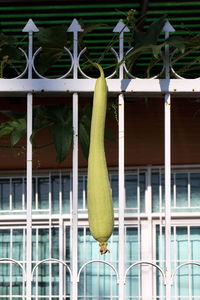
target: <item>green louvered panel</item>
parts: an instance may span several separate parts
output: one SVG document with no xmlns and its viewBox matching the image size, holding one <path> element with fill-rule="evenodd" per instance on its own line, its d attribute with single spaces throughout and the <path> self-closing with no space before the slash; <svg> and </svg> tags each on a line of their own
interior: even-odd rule
<svg viewBox="0 0 200 300">
<path fill-rule="evenodd" d="M 15 3 L 11 4 L 2 3 L 0 6 L 0 19 L 1 29 L 7 34 L 12 34 L 17 36 L 21 40 L 21 45 L 25 44 L 27 40 L 23 40 L 24 35 L 21 31 L 29 18 L 32 18 L 38 27 L 45 27 L 61 25 L 69 26 L 74 17 L 87 26 L 99 23 L 103 24 L 85 36 L 84 41 L 93 60 L 95 60 L 99 58 L 113 37 L 112 31 L 119 19 L 126 17 L 126 13 L 131 9 L 136 9 L 139 17 L 142 0 L 126 0 L 120 3 L 112 1 L 112 2 L 100 4 L 91 4 L 90 1 L 86 1 L 82 4 L 74 2 L 71 6 L 63 2 L 56 1 L 56 5 L 51 5 L 47 2 L 45 3 L 41 1 L 36 4 Z M 200 1 L 159 1 L 155 0 L 148 3 L 148 9 L 144 24 L 144 30 L 155 20 L 166 14 L 169 20 L 176 30 L 175 35 L 192 35 L 200 33 Z M 141 70 L 136 75 L 141 76 L 147 65 L 150 58 L 148 53 L 140 57 L 137 62 L 136 67 Z M 200 51 L 195 51 L 177 63 L 175 66 L 179 68 L 200 55 Z M 65 69 L 70 60 L 64 56 L 54 67 L 55 74 L 59 70 Z M 115 62 L 113 54 L 108 52 L 103 61 L 105 67 Z M 117 43 L 114 46 L 117 51 Z"/>
</svg>

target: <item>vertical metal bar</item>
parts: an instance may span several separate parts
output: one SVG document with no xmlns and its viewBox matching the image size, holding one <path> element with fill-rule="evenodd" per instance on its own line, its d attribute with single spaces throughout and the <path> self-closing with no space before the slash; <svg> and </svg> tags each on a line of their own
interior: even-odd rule
<svg viewBox="0 0 200 300">
<path fill-rule="evenodd" d="M 118 101 L 119 105 L 119 130 L 118 134 L 119 138 L 119 162 L 118 160 L 119 168 L 119 177 L 118 181 L 119 187 L 119 247 L 118 251 L 119 255 L 119 299 L 124 299 L 124 262 L 125 258 L 124 247 L 125 238 L 124 221 L 125 198 L 125 184 L 124 153 L 124 95 L 120 93 Z"/>
<path fill-rule="evenodd" d="M 153 251 L 152 244 L 153 246 L 152 231 L 152 201 L 151 180 L 151 168 L 150 165 L 147 169 L 146 178 L 147 178 L 146 183 L 145 204 L 145 210 L 149 219 L 145 222 L 142 222 L 141 231 L 141 240 L 140 244 L 141 250 L 140 249 L 141 255 L 141 260 L 143 260 L 152 261 L 153 257 Z M 153 273 L 155 277 L 155 270 L 152 270 L 152 267 L 147 265 L 143 265 L 142 267 L 141 265 L 141 285 L 140 289 L 142 294 L 142 299 L 145 300 L 153 299 Z M 146 282 L 148 282 L 148 290 L 146 287 Z"/>
<path fill-rule="evenodd" d="M 162 188 L 163 190 L 162 183 L 162 170 L 160 167 L 159 172 L 159 211 L 160 215 L 159 222 L 159 235 L 160 233 L 159 240 L 159 257 L 160 263 L 163 269 L 164 260 L 163 255 L 164 257 L 163 236 L 163 216 L 162 218 L 163 212 L 163 205 Z M 159 291 L 159 295 L 162 300 L 163 298 L 163 286 L 161 282 L 160 284 Z"/>
<path fill-rule="evenodd" d="M 64 240 L 64 225 L 62 215 L 62 176 L 60 171 L 59 180 L 59 259 L 60 261 L 64 261 L 64 244 L 63 246 Z M 63 299 L 64 291 L 64 268 L 62 264 L 59 264 L 59 299 L 61 300 Z"/>
<path fill-rule="evenodd" d="M 35 235 L 36 251 L 35 256 L 36 262 L 39 262 L 39 250 L 38 252 L 39 248 L 39 230 L 37 227 L 35 230 Z M 36 280 L 35 278 L 36 290 L 36 300 L 38 299 L 39 285 L 38 270 L 38 269 L 37 267 L 35 274 L 35 276 Z"/>
<path fill-rule="evenodd" d="M 49 174 L 49 190 L 48 195 L 49 217 L 49 257 L 52 258 L 52 223 L 51 225 L 52 221 L 51 217 L 52 215 L 52 179 L 50 171 Z M 51 299 L 52 295 L 52 264 L 50 261 L 49 266 L 49 300 Z"/>
<path fill-rule="evenodd" d="M 23 267 L 25 267 L 24 265 L 26 260 L 26 256 L 25 252 L 26 246 L 26 230 L 27 229 L 23 228 L 23 242 L 22 240 L 23 246 L 22 245 L 23 252 L 22 256 L 23 262 Z M 23 280 L 22 289 L 22 299 L 25 299 L 25 280 Z M 24 276 L 23 277 L 24 279 Z"/>
<path fill-rule="evenodd" d="M 9 263 L 10 280 L 10 286 L 9 284 L 10 292 L 10 297 L 12 300 L 12 291 L 13 277 L 12 279 L 13 275 L 13 264 L 11 263 Z M 9 250 L 10 254 L 10 257 L 12 257 L 13 247 L 13 230 L 11 227 L 10 232 L 10 252 Z"/>
<path fill-rule="evenodd" d="M 193 296 L 192 289 L 192 265 L 190 265 L 192 264 L 188 265 L 188 284 L 189 294 L 188 292 L 189 296 L 189 300 L 192 300 Z M 191 262 L 192 257 L 191 252 L 191 227 L 189 226 L 187 226 L 187 231 L 188 241 L 187 245 L 188 249 L 188 258 Z"/>
<path fill-rule="evenodd" d="M 29 31 L 29 41 L 28 56 L 29 60 L 28 69 L 28 78 L 32 78 L 32 65 L 33 61 L 32 63 L 33 46 L 33 32 L 31 31 Z"/>
<path fill-rule="evenodd" d="M 32 145 L 30 139 L 32 132 L 32 113 L 33 97 L 32 93 L 28 93 L 27 96 L 27 173 L 26 171 L 27 179 L 27 188 L 26 192 L 27 198 L 26 196 L 27 202 L 27 233 L 26 254 L 26 258 L 27 262 L 26 273 L 27 276 L 26 281 L 26 286 L 27 300 L 31 300 L 31 282 L 32 260 Z"/>
<path fill-rule="evenodd" d="M 119 57 L 120 63 L 123 59 L 124 53 L 124 32 L 122 31 L 119 36 Z M 124 67 L 122 63 L 121 63 L 119 67 L 119 78 L 122 79 L 123 79 L 124 73 Z"/>
<path fill-rule="evenodd" d="M 63 244 L 64 238 L 64 226 L 63 219 L 60 215 L 59 220 L 59 259 L 60 261 L 64 261 L 64 248 Z M 64 291 L 64 268 L 62 264 L 59 264 L 59 299 L 61 300 L 63 299 Z"/>
<path fill-rule="evenodd" d="M 171 97 L 169 93 L 168 92 L 165 96 L 165 240 L 166 262 L 166 300 L 170 300 L 171 298 L 171 254 L 170 250 L 171 238 Z"/>
<path fill-rule="evenodd" d="M 73 249 L 72 262 L 72 272 L 73 276 L 72 291 L 72 298 L 73 300 L 77 300 L 77 264 L 78 246 L 77 242 L 78 238 L 78 94 L 74 92 L 73 97 L 73 162 L 72 171 L 73 179 L 72 186 L 73 184 L 72 207 L 72 245 Z"/>
</svg>

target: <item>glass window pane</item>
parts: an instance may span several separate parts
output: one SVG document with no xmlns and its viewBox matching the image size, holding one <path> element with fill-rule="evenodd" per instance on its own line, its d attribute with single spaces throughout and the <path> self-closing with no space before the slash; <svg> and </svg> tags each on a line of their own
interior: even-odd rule
<svg viewBox="0 0 200 300">
<path fill-rule="evenodd" d="M 23 230 L 21 229 L 15 229 L 13 230 L 12 243 L 12 258 L 18 261 L 23 261 L 25 257 L 25 251 L 23 243 Z"/>
<path fill-rule="evenodd" d="M 41 228 L 39 229 L 38 230 L 38 250 L 37 248 L 38 256 L 38 260 L 42 260 L 50 257 L 49 252 L 49 229 L 45 229 Z"/>
<path fill-rule="evenodd" d="M 51 250 L 52 252 L 52 258 L 56 258 L 59 259 L 59 229 L 54 227 L 54 228 L 51 229 L 52 246 Z"/>
<path fill-rule="evenodd" d="M 22 178 L 13 178 L 12 181 L 12 185 L 11 189 L 12 193 L 12 209 L 22 209 L 22 197 L 23 191 Z"/>
<path fill-rule="evenodd" d="M 179 207 L 187 207 L 188 205 L 188 174 L 186 173 L 176 173 L 176 206 Z"/>
<path fill-rule="evenodd" d="M 138 182 L 137 175 L 125 175 L 125 182 L 126 200 L 126 208 L 137 208 L 138 206 L 138 201 L 137 192 Z"/>
<path fill-rule="evenodd" d="M 0 258 L 6 258 L 10 257 L 10 241 L 11 239 L 10 234 L 10 230 L 8 229 L 4 230 L 6 229 L 0 229 Z"/>
<path fill-rule="evenodd" d="M 60 204 L 59 206 L 60 202 L 59 200 L 60 186 L 60 180 L 59 176 L 51 176 L 51 193 L 52 191 L 51 197 L 52 201 L 52 205 L 51 210 L 52 208 L 52 213 L 59 213 L 60 211 Z"/>
<path fill-rule="evenodd" d="M 158 212 L 160 209 L 160 186 L 159 173 L 153 173 L 151 177 L 152 191 L 152 211 L 154 212 Z"/>
<path fill-rule="evenodd" d="M 200 206 L 200 173 L 191 173 L 190 176 L 191 195 L 191 206 Z"/>
<path fill-rule="evenodd" d="M 118 208 L 119 204 L 118 203 L 119 194 L 118 187 L 118 175 L 112 174 L 110 177 L 110 182 L 112 193 L 113 206 L 114 208 Z"/>
<path fill-rule="evenodd" d="M 10 180 L 8 179 L 1 179 L 0 182 L 0 209 L 3 210 L 8 210 L 10 207 L 9 203 L 10 191 Z"/>
<path fill-rule="evenodd" d="M 71 185 L 70 176 L 68 175 L 64 176 L 62 176 L 62 201 L 63 213 L 69 213 L 70 211 L 70 201 Z"/>
<path fill-rule="evenodd" d="M 85 187 L 84 176 L 79 176 L 78 179 L 78 209 L 84 209 L 84 199 Z"/>
<path fill-rule="evenodd" d="M 49 207 L 49 179 L 48 177 L 46 178 L 38 178 L 38 208 L 41 209 L 48 209 Z"/>
</svg>

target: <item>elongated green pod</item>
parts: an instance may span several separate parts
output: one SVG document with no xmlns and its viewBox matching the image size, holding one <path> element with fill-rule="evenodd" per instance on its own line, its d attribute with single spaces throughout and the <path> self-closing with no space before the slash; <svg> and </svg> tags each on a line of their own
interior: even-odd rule
<svg viewBox="0 0 200 300">
<path fill-rule="evenodd" d="M 107 88 L 103 70 L 100 65 L 96 64 L 100 72 L 100 77 L 96 81 L 93 100 L 93 105 L 91 125 L 89 154 L 88 163 L 88 171 L 87 194 L 87 202 L 89 222 L 90 231 L 93 237 L 99 242 L 101 255 L 107 252 L 107 241 L 113 232 L 114 224 L 114 217 L 112 199 L 105 154 L 104 141 L 105 122 L 107 105 Z"/>
</svg>

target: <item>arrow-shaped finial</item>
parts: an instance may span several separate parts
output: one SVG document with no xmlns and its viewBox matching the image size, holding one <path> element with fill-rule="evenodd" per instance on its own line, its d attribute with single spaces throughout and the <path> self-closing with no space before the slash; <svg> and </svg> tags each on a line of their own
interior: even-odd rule
<svg viewBox="0 0 200 300">
<path fill-rule="evenodd" d="M 76 18 L 74 18 L 72 22 L 67 31 L 70 32 L 83 32 L 84 31 L 80 25 Z"/>
<path fill-rule="evenodd" d="M 168 20 L 165 22 L 165 26 L 164 24 L 162 31 L 165 32 L 175 32 L 175 30 L 173 26 L 172 26 Z"/>
<path fill-rule="evenodd" d="M 23 29 L 22 31 L 25 32 L 39 32 L 39 30 L 35 24 L 32 19 L 29 19 L 27 23 Z"/>
<path fill-rule="evenodd" d="M 120 32 L 118 33 L 125 32 L 130 32 L 129 28 L 125 25 L 123 21 L 122 22 L 121 18 L 113 30 L 113 32 Z"/>
</svg>

